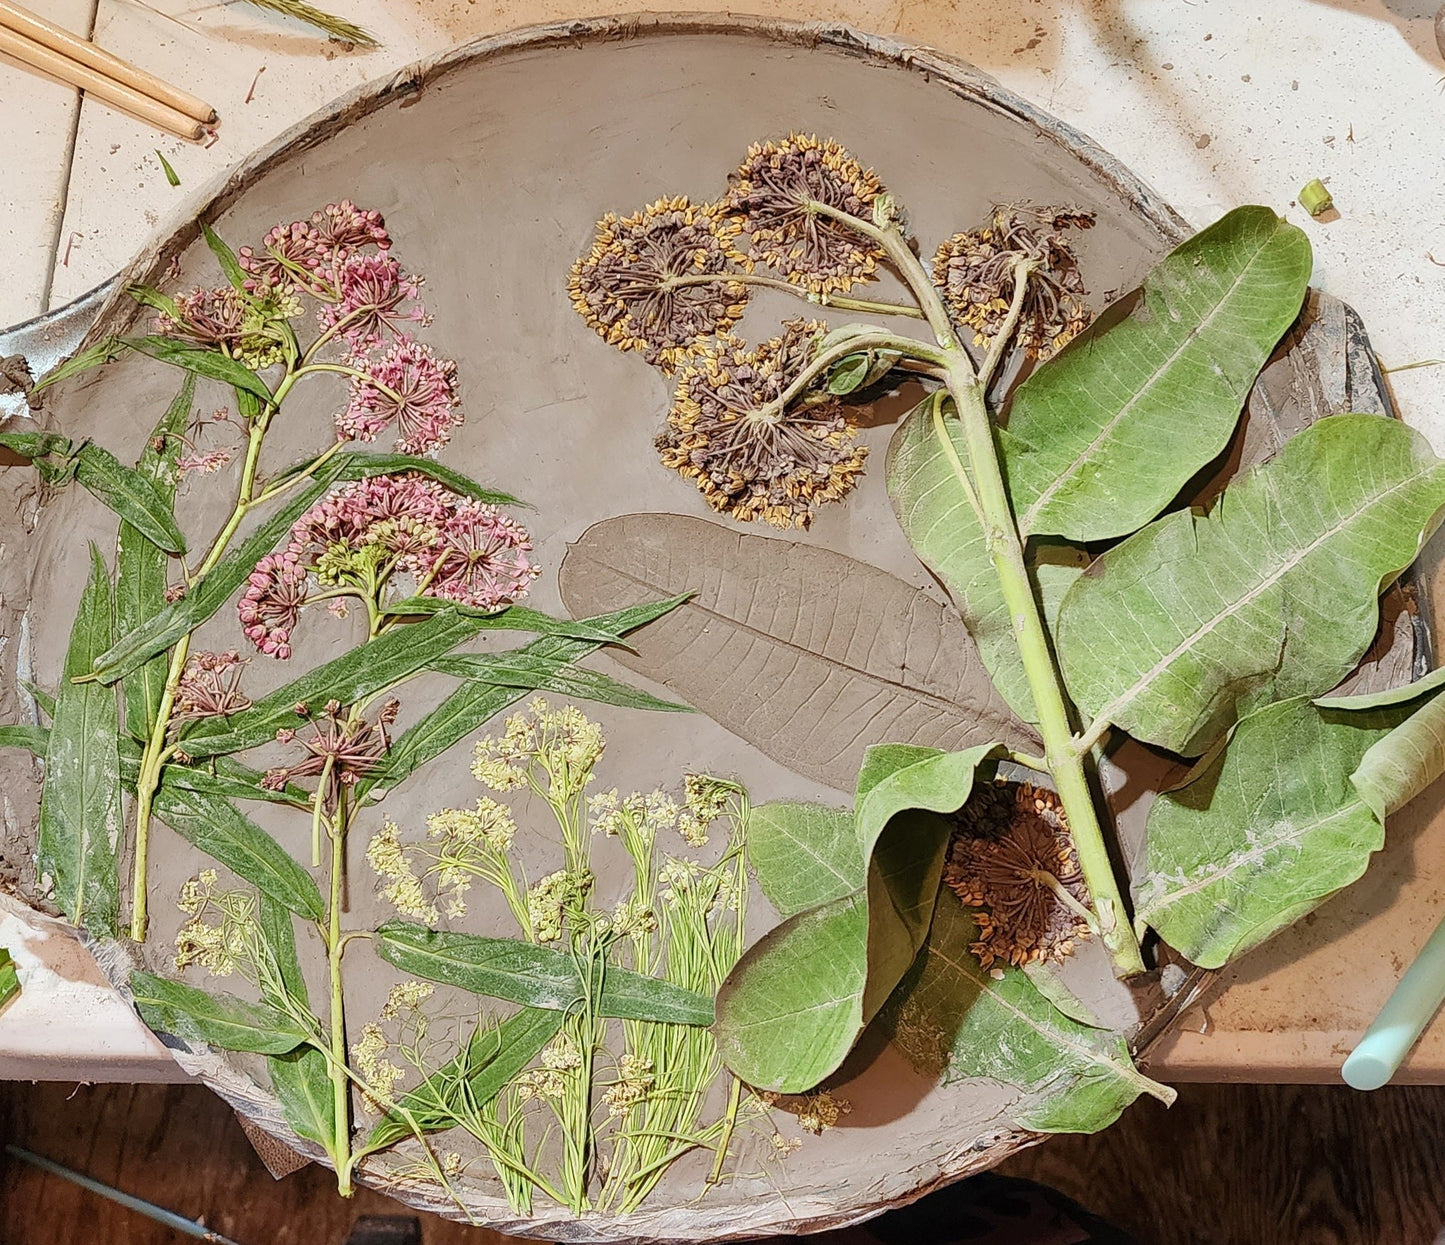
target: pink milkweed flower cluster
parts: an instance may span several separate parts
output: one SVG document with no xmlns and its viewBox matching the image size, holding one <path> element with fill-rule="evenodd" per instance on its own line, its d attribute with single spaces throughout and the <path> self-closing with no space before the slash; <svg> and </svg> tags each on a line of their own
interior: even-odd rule
<svg viewBox="0 0 1445 1245">
<path fill-rule="evenodd" d="M 438 358 L 430 347 L 407 336 L 399 336 L 390 346 L 368 362 L 364 376 L 353 378 L 348 406 L 335 419 L 341 440 L 374 441 L 381 431 L 392 426 L 397 431 L 396 448 L 405 453 L 423 455 L 448 443 L 452 428 L 462 421 L 455 386 L 455 362 Z"/>
<path fill-rule="evenodd" d="M 371 246 L 384 253 L 393 245 L 379 211 L 358 208 L 348 199 L 313 212 L 309 219 L 277 225 L 266 234 L 259 250 L 245 245 L 238 250 L 239 265 L 247 274 L 246 289 L 254 294 L 292 284 L 316 295 L 335 287 L 336 268 Z"/>
<path fill-rule="evenodd" d="M 238 609 L 243 630 L 261 652 L 281 658 L 290 657 L 290 639 L 311 581 L 377 600 L 395 574 L 409 577 L 416 593 L 491 612 L 504 608 L 524 596 L 540 569 L 531 559 L 532 539 L 525 528 L 495 506 L 473 500 L 415 471 L 375 476 L 336 488 L 295 521 L 286 549 L 263 558 L 250 577 Z"/>
</svg>

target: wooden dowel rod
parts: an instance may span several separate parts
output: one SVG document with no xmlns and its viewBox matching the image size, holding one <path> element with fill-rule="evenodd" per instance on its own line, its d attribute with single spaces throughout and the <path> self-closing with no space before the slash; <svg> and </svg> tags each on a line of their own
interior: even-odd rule
<svg viewBox="0 0 1445 1245">
<path fill-rule="evenodd" d="M 0 26 L 0 51 L 31 67 L 41 71 L 121 109 L 150 124 L 181 137 L 194 140 L 202 137 L 206 130 L 200 121 L 138 90 L 117 81 L 5 26 Z"/>
<path fill-rule="evenodd" d="M 216 121 L 216 112 L 209 104 L 37 15 L 9 0 L 0 0 L 0 24 L 98 72 L 157 100 L 202 123 Z"/>
</svg>

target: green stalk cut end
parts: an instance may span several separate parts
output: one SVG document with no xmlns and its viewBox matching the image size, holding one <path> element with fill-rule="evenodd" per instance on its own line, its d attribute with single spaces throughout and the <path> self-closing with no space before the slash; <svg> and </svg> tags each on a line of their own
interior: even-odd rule
<svg viewBox="0 0 1445 1245">
<path fill-rule="evenodd" d="M 1333 206 L 1332 196 L 1321 180 L 1317 178 L 1308 182 L 1298 193 L 1298 202 L 1313 217 L 1318 217 Z"/>
</svg>

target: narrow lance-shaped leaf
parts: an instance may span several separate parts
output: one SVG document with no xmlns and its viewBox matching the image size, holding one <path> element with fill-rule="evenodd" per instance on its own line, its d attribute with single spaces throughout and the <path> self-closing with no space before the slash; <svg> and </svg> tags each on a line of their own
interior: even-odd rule
<svg viewBox="0 0 1445 1245">
<path fill-rule="evenodd" d="M 42 878 L 50 881 L 55 902 L 74 923 L 97 933 L 115 935 L 118 912 L 117 854 L 123 827 L 116 691 L 94 683 L 75 683 L 71 680 L 88 672 L 94 658 L 111 644 L 113 613 L 108 572 L 97 548 L 91 547 L 91 573 L 77 609 L 49 736 L 39 818 L 38 868 Z"/>
<path fill-rule="evenodd" d="M 49 371 L 35 383 L 32 392 L 38 393 L 43 389 L 62 380 L 112 361 L 122 353 L 123 347 L 119 338 L 115 336 L 109 336 L 79 352 Z"/>
<path fill-rule="evenodd" d="M 335 1161 L 334 1093 L 327 1058 L 317 1047 L 307 1044 L 286 1054 L 269 1056 L 267 1061 L 273 1089 L 288 1123 L 302 1137 L 319 1143 Z M 263 1001 L 283 1011 L 299 1008 L 309 1012 L 309 998 L 296 950 L 292 912 L 263 893 L 259 900 L 258 915 L 263 942 L 275 966 L 278 981 L 262 984 Z"/>
<path fill-rule="evenodd" d="M 456 986 L 476 994 L 543 1009 L 569 1011 L 580 1005 L 585 993 L 577 962 L 569 952 L 517 940 L 439 931 L 401 921 L 391 921 L 377 929 L 375 947 L 382 958 L 404 972 L 431 981 Z M 712 999 L 673 983 L 609 965 L 593 1009 L 599 1016 L 698 1026 L 710 1025 L 714 1019 Z"/>
<path fill-rule="evenodd" d="M 352 480 L 408 471 L 418 472 L 473 500 L 499 506 L 526 507 L 526 503 L 510 494 L 486 488 L 468 476 L 429 458 L 395 453 L 365 453 L 349 451 L 339 454 L 330 462 L 331 473 L 336 480 Z"/>
<path fill-rule="evenodd" d="M 287 503 L 231 553 L 221 559 L 213 569 L 193 582 L 185 595 L 113 645 L 95 662 L 95 672 L 101 681 L 110 684 L 138 667 L 141 663 L 168 649 L 179 639 L 215 614 L 245 581 L 259 560 L 275 547 L 303 511 L 309 507 L 327 487 L 326 481 L 318 480 L 294 493 Z"/>
<path fill-rule="evenodd" d="M 117 543 L 116 599 L 116 633 L 127 636 L 166 607 L 165 594 L 168 584 L 168 559 L 163 549 L 130 523 L 121 523 Z M 151 482 L 167 508 L 173 506 L 176 488 L 176 469 L 194 396 L 195 378 L 187 373 L 176 397 L 156 425 L 137 464 L 137 471 Z M 138 738 L 147 736 L 160 705 L 168 664 L 163 657 L 157 657 L 137 668 L 124 682 L 125 728 Z"/>
<path fill-rule="evenodd" d="M 131 974 L 129 985 L 140 1015 L 153 1030 L 227 1050 L 279 1055 L 296 1049 L 309 1035 L 293 1020 L 271 1005 L 249 1003 L 232 995 L 210 993 L 137 970 Z"/>
<path fill-rule="evenodd" d="M 477 619 L 446 612 L 406 627 L 387 632 L 309 672 L 230 717 L 204 720 L 184 737 L 185 749 L 194 759 L 247 749 L 273 740 L 279 728 L 296 725 L 298 703 L 318 707 L 332 698 L 346 705 L 383 690 L 420 671 L 477 633 Z"/>
<path fill-rule="evenodd" d="M 15 725 L 0 726 L 0 748 L 16 747 L 29 751 L 42 759 L 48 751 L 50 736 L 50 728 L 36 725 L 17 724 Z"/>
<path fill-rule="evenodd" d="M 185 552 L 185 540 L 176 523 L 170 504 L 150 478 L 135 469 L 124 466 L 110 451 L 94 443 L 86 443 L 76 455 L 77 481 L 124 520 L 166 552 L 178 554 Z"/>
<path fill-rule="evenodd" d="M 1109 314 L 1018 387 L 1008 417 L 1007 467 L 1023 535 L 1058 534 L 1080 543 L 1128 535 L 1158 514 L 1198 470 L 1218 455 L 1230 439 L 1249 391 L 1273 348 L 1298 315 L 1313 264 L 1307 235 L 1262 206 L 1239 207 L 1179 246 L 1152 270 L 1125 315 Z"/>
<path fill-rule="evenodd" d="M 1311 701 L 1302 697 L 1267 706 L 1241 719 L 1225 747 L 1203 760 L 1183 785 L 1159 796 L 1150 812 L 1144 876 L 1138 886 L 1137 913 L 1172 945 L 1202 967 L 1220 967 L 1284 928 L 1363 874 L 1371 855 L 1384 844 L 1384 817 L 1445 771 L 1445 751 L 1440 745 L 1445 699 L 1438 696 L 1445 672 L 1438 671 L 1428 679 L 1392 693 Z"/>
<path fill-rule="evenodd" d="M 357 801 L 372 792 L 384 792 L 396 786 L 411 773 L 477 729 L 524 695 L 523 690 L 469 682 L 457 688 L 432 712 L 397 739 L 379 766 L 356 786 Z M 624 635 L 668 613 L 688 598 L 684 595 L 619 611 L 585 620 L 598 627 Z M 517 655 L 557 661 L 575 661 L 599 649 L 601 641 L 544 637 L 517 650 Z"/>
<path fill-rule="evenodd" d="M 938 813 L 953 812 L 967 801 L 978 765 L 999 749 L 992 744 L 954 753 L 903 745 L 881 745 L 868 750 L 855 795 L 854 828 L 861 859 L 869 861 L 866 882 L 858 889 L 792 916 L 746 952 L 718 992 L 716 1033 L 722 1061 L 744 1082 L 767 1089 L 794 1093 L 809 1089 L 834 1072 L 912 963 L 926 937 L 952 826 Z"/>
<path fill-rule="evenodd" d="M 214 256 L 227 280 L 234 289 L 243 293 L 246 291 L 246 276 L 235 254 L 227 243 L 205 222 L 199 222 L 204 240 Z"/>
<path fill-rule="evenodd" d="M 461 614 L 480 618 L 482 630 L 511 631 L 563 636 L 568 638 L 594 640 L 604 643 L 615 643 L 621 640 L 620 633 L 595 624 L 593 620 L 557 618 L 526 607 L 514 606 L 494 611 L 484 611 L 445 599 L 423 596 L 406 598 L 383 607 L 382 613 L 393 616 L 425 616 L 452 609 Z"/>
<path fill-rule="evenodd" d="M 407 1112 L 419 1130 L 425 1133 L 452 1128 L 461 1114 L 481 1110 L 536 1057 L 561 1028 L 566 1015 L 560 1011 L 525 1008 L 497 1026 L 479 1024 L 464 1050 L 403 1096 L 396 1105 Z M 375 1152 L 412 1135 L 411 1124 L 398 1112 L 391 1112 L 376 1124 L 365 1143 L 362 1153 Z"/>
<path fill-rule="evenodd" d="M 137 352 L 249 393 L 264 403 L 271 402 L 271 391 L 257 374 L 238 361 L 218 351 L 160 336 L 150 336 L 122 339 L 123 345 Z"/>
<path fill-rule="evenodd" d="M 689 706 L 659 698 L 598 672 L 579 667 L 569 662 L 513 653 L 453 655 L 435 660 L 431 668 L 441 673 L 525 691 L 536 690 L 573 698 L 644 710 L 674 712 L 693 712 Z"/>
<path fill-rule="evenodd" d="M 163 782 L 155 794 L 155 812 L 172 830 L 291 911 L 314 920 L 324 919 L 325 906 L 314 880 L 266 831 L 241 813 L 227 800 L 195 790 L 188 790 Z"/>
<path fill-rule="evenodd" d="M 1178 512 L 1157 521 L 1099 558 L 1063 600 L 1056 638 L 1063 673 L 1076 704 L 1092 719 L 1107 721 L 1146 741 L 1189 756 L 1203 751 L 1241 714 L 1270 701 L 1321 694 L 1341 681 L 1368 647 L 1379 626 L 1379 593 L 1414 559 L 1445 505 L 1445 460 L 1437 459 L 1422 436 L 1394 419 L 1342 414 L 1321 420 L 1292 438 L 1277 455 L 1230 485 L 1207 516 Z"/>
<path fill-rule="evenodd" d="M 1168 1105 L 1175 1092 L 1146 1078 L 1134 1068 L 1122 1035 L 1073 1021 L 1052 1005 L 1017 968 L 983 969 L 969 947 L 979 937 L 975 920 L 949 889 L 940 889 L 927 946 L 884 1010 L 880 1020 L 893 1042 L 925 1075 L 941 1077 L 946 1087 L 985 1078 L 1013 1093 L 1005 1113 L 1016 1126 L 1039 1132 L 1093 1133 L 1110 1125 L 1140 1093 L 1148 1093 Z"/>
</svg>

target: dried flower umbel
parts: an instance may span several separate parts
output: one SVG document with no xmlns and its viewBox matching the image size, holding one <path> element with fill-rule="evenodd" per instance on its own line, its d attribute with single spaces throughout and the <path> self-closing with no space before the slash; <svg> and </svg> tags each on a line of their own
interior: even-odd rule
<svg viewBox="0 0 1445 1245">
<path fill-rule="evenodd" d="M 610 213 L 601 220 L 590 252 L 574 264 L 569 279 L 569 292 L 576 309 L 590 327 L 618 349 L 637 351 L 649 362 L 668 372 L 700 349 L 709 336 L 729 330 L 744 311 L 747 287 L 730 277 L 734 265 L 747 263 L 735 246 L 741 225 L 712 204 L 695 204 L 682 196 L 661 199 L 639 212 L 622 218 Z"/>
<path fill-rule="evenodd" d="M 934 260 L 933 277 L 955 321 L 974 330 L 976 344 L 989 344 L 1007 324 L 1018 264 L 1023 261 L 1031 265 L 1028 287 L 1016 331 L 1018 343 L 1030 354 L 1046 360 L 1090 324 L 1092 315 L 1084 300 L 1087 295 L 1077 260 L 1065 230 L 1091 228 L 1095 220 L 1091 213 L 1021 207 L 997 207 L 989 223 L 976 231 L 955 234 L 940 246 Z"/>
<path fill-rule="evenodd" d="M 784 334 L 750 350 L 736 338 L 726 338 L 681 369 L 667 425 L 656 441 L 664 464 L 695 483 L 713 509 L 745 521 L 760 518 L 779 528 L 807 528 L 820 505 L 847 495 L 860 477 L 867 454 L 837 400 L 792 403 L 788 390 L 804 371 L 822 325 L 800 320 L 787 323 Z"/>
<path fill-rule="evenodd" d="M 732 175 L 723 206 L 742 220 L 748 232 L 749 258 L 782 272 L 788 280 L 821 294 L 847 290 L 857 283 L 873 277 L 884 250 L 838 220 L 817 211 L 817 203 L 863 221 L 871 221 L 873 205 L 882 190 L 878 178 L 835 142 L 795 132 L 783 140 L 753 144 L 740 167 Z"/>
<path fill-rule="evenodd" d="M 959 816 L 960 827 L 951 842 L 943 879 L 965 905 L 980 909 L 976 916 L 980 937 L 971 948 L 985 968 L 999 960 L 1017 966 L 1036 961 L 1064 959 L 1088 933 L 1088 895 L 1060 803 L 1054 793 L 1022 782 L 983 784 Z"/>
</svg>

